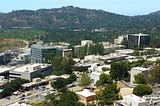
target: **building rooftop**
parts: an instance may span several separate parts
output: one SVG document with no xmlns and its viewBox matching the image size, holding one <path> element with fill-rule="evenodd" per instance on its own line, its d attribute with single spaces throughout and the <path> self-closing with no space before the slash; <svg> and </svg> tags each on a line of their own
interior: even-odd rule
<svg viewBox="0 0 160 106">
<path fill-rule="evenodd" d="M 130 34 L 128 35 L 137 36 L 151 36 L 148 34 L 138 33 L 140 34 Z"/>
<path fill-rule="evenodd" d="M 0 66 L 0 73 L 3 73 L 15 68 L 16 67 L 12 67 Z"/>
<path fill-rule="evenodd" d="M 35 44 L 30 47 L 36 48 L 45 49 L 50 49 L 57 48 L 64 49 L 69 47 L 67 46 L 59 45 L 55 45 L 43 44 Z"/>
<path fill-rule="evenodd" d="M 19 103 L 17 102 L 15 103 L 7 106 L 31 106 L 31 105 L 24 103 Z"/>
<path fill-rule="evenodd" d="M 145 99 L 141 98 L 140 97 L 133 94 L 129 94 L 131 95 L 126 95 L 123 97 L 124 98 L 122 99 L 127 101 L 128 99 L 134 101 L 138 103 L 146 102 Z"/>
<path fill-rule="evenodd" d="M 34 64 L 28 64 L 14 69 L 13 71 L 22 72 L 33 72 L 37 70 L 38 69 L 44 68 L 48 66 L 50 66 L 50 64 L 44 64 L 36 63 Z"/>
<path fill-rule="evenodd" d="M 138 67 L 134 67 L 130 70 L 134 70 L 147 71 L 148 69 L 149 68 Z"/>
<path fill-rule="evenodd" d="M 125 49 L 121 50 L 114 50 L 118 53 L 123 54 L 130 54 L 134 52 L 134 50 L 130 49 Z"/>
<path fill-rule="evenodd" d="M 42 79 L 41 81 L 37 82 L 33 82 L 22 84 L 22 87 L 29 87 L 41 84 L 45 82 L 49 82 L 48 81 L 47 79 Z"/>
<path fill-rule="evenodd" d="M 87 89 L 85 89 L 82 91 L 76 92 L 76 94 L 86 97 L 95 96 L 95 93 L 91 92 Z"/>
<path fill-rule="evenodd" d="M 160 59 L 160 57 L 151 57 L 153 58 L 148 58 L 147 61 L 151 61 L 154 62 L 159 59 Z"/>
</svg>

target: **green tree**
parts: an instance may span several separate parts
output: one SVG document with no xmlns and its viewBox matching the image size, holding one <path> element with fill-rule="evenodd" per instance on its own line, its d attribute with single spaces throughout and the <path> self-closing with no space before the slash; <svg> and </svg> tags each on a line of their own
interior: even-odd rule
<svg viewBox="0 0 160 106">
<path fill-rule="evenodd" d="M 55 56 L 52 61 L 52 63 L 54 70 L 62 71 L 63 70 L 62 67 L 62 57 L 59 57 Z"/>
<path fill-rule="evenodd" d="M 104 73 L 100 75 L 100 79 L 96 82 L 96 86 L 102 86 L 106 84 L 112 84 L 113 82 L 111 77 L 109 76 L 111 75 L 105 74 Z"/>
<path fill-rule="evenodd" d="M 54 88 L 59 90 L 65 88 L 67 84 L 70 84 L 74 82 L 74 80 L 75 82 L 77 78 L 75 74 L 71 74 L 69 78 L 65 79 L 63 78 L 59 78 L 54 82 L 51 83 L 51 86 Z"/>
<path fill-rule="evenodd" d="M 78 67 L 77 66 L 75 67 L 74 68 L 75 71 L 85 72 L 89 69 L 87 68 L 89 67 L 85 66 Z"/>
<path fill-rule="evenodd" d="M 81 78 L 80 81 L 79 85 L 85 87 L 89 85 L 91 83 L 90 78 L 87 74 L 88 73 L 83 73 Z"/>
<path fill-rule="evenodd" d="M 138 73 L 138 74 L 134 76 L 135 82 L 137 84 L 146 84 L 146 82 L 147 84 L 146 79 L 143 73 Z"/>
<path fill-rule="evenodd" d="M 81 48 L 80 49 L 79 54 L 79 58 L 82 59 L 83 59 L 87 52 L 87 47 L 86 46 Z"/>
<path fill-rule="evenodd" d="M 52 61 L 53 69 L 53 73 L 57 75 L 66 74 L 71 74 L 73 71 L 74 67 L 74 63 L 72 58 L 67 59 L 60 57 L 55 56 Z"/>
<path fill-rule="evenodd" d="M 20 88 L 22 84 L 29 82 L 29 81 L 24 79 L 16 78 L 17 79 L 13 80 L 5 85 L 4 88 L 4 89 L 0 94 L 0 98 L 7 97 L 5 96 L 10 96 L 12 93 Z"/>
<path fill-rule="evenodd" d="M 67 82 L 66 80 L 67 84 L 71 84 L 73 82 L 77 80 L 77 78 L 75 74 L 71 74 L 69 78 L 67 78 Z"/>
<path fill-rule="evenodd" d="M 141 96 L 148 95 L 152 93 L 152 89 L 149 85 L 139 84 L 141 85 L 136 86 L 133 91 L 133 95 L 134 94 L 138 96 Z"/>
<path fill-rule="evenodd" d="M 113 104 L 113 101 L 118 99 L 119 97 L 119 93 L 118 95 L 119 89 L 118 90 L 116 84 L 110 84 L 106 86 L 104 90 L 100 90 L 96 95 L 96 97 L 99 102 L 99 106 L 109 105 Z"/>
<path fill-rule="evenodd" d="M 73 71 L 74 66 L 74 62 L 73 59 L 69 58 L 69 59 L 63 61 L 65 61 L 63 65 L 62 63 L 63 66 L 63 69 L 66 74 L 71 74 Z"/>
<path fill-rule="evenodd" d="M 56 89 L 60 90 L 61 89 L 67 85 L 66 80 L 63 78 L 58 78 L 56 81 L 51 83 L 51 86 Z"/>
<path fill-rule="evenodd" d="M 125 61 L 120 61 L 122 62 L 117 62 L 111 63 L 111 69 L 110 74 L 112 78 L 112 79 L 117 80 L 128 79 L 129 74 L 128 71 L 130 70 L 130 66 L 129 62 Z"/>
<path fill-rule="evenodd" d="M 102 67 L 102 71 L 109 71 L 110 69 L 111 68 Z"/>
<path fill-rule="evenodd" d="M 52 100 L 50 104 L 52 105 L 46 105 L 49 106 L 84 106 L 84 104 L 80 103 L 79 100 L 78 96 L 73 92 L 69 91 L 66 92 L 61 95 L 60 96 L 60 100 Z"/>
<path fill-rule="evenodd" d="M 154 62 L 149 61 L 145 61 L 143 64 L 143 67 L 147 67 L 145 68 L 152 66 Z"/>
<path fill-rule="evenodd" d="M 104 48 L 102 43 L 93 45 L 89 48 L 90 54 L 93 54 L 98 55 L 96 54 L 103 55 L 104 53 Z"/>
<path fill-rule="evenodd" d="M 153 55 L 157 53 L 155 49 L 149 49 L 151 50 L 147 50 L 143 53 L 146 55 Z"/>
<path fill-rule="evenodd" d="M 133 61 L 130 65 L 130 67 L 139 67 L 137 66 L 141 67 L 146 61 L 142 58 L 138 59 L 137 61 Z"/>
<path fill-rule="evenodd" d="M 149 72 L 149 78 L 148 79 L 149 83 L 153 85 L 158 83 L 159 85 L 160 81 L 160 64 L 157 64 L 156 66 L 155 64 Z"/>
</svg>

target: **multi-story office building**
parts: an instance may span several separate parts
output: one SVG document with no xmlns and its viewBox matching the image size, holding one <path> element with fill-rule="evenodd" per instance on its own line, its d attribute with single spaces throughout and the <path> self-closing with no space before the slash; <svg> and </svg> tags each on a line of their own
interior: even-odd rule
<svg viewBox="0 0 160 106">
<path fill-rule="evenodd" d="M 40 62 L 44 61 L 46 56 L 51 56 L 49 55 L 58 56 L 62 56 L 62 53 L 63 49 L 69 48 L 66 46 L 53 46 L 41 44 L 34 44 L 36 45 L 32 45 L 31 48 L 31 61 L 34 62 Z"/>
<path fill-rule="evenodd" d="M 5 65 L 9 63 L 11 60 L 11 54 L 9 53 L 0 53 L 0 63 L 1 65 Z"/>
<path fill-rule="evenodd" d="M 129 34 L 128 37 L 128 48 L 133 48 L 139 46 L 137 47 L 142 46 L 149 46 L 150 45 L 151 37 L 149 34 L 144 34 L 140 33 L 138 34 Z"/>
<path fill-rule="evenodd" d="M 40 74 L 44 76 L 51 74 L 52 70 L 52 65 L 50 64 L 43 64 L 38 63 L 34 64 L 29 64 L 16 68 L 13 69 L 9 71 L 9 79 L 11 80 L 16 78 L 20 78 L 25 79 L 31 81 L 33 80 L 31 79 L 33 79 L 35 75 Z"/>
</svg>

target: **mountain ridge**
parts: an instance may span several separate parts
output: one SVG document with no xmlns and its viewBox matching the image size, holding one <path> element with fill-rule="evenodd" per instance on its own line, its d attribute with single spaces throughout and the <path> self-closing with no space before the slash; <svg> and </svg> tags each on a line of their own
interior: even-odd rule
<svg viewBox="0 0 160 106">
<path fill-rule="evenodd" d="M 160 15 L 160 11 L 154 12 L 151 13 L 147 15 L 131 16 L 127 16 L 113 13 L 104 11 L 105 10 L 88 9 L 70 6 L 66 6 L 68 7 L 56 8 L 48 9 L 28 10 L 18 10 L 7 13 L 0 13 L 0 25 L 5 28 L 22 27 L 42 28 L 46 29 L 49 28 L 51 29 L 58 28 L 62 27 L 68 29 L 81 29 L 79 28 L 89 29 L 104 28 L 108 30 L 117 29 L 122 30 L 142 29 L 146 29 L 154 27 L 158 28 L 160 27 L 160 23 L 159 19 Z"/>
</svg>

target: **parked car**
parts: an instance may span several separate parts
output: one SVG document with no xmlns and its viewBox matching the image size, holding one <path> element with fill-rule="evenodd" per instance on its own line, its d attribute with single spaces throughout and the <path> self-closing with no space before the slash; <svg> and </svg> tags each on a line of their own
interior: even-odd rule
<svg viewBox="0 0 160 106">
<path fill-rule="evenodd" d="M 22 93 L 24 93 L 26 91 L 22 88 L 21 87 L 18 91 Z"/>
<path fill-rule="evenodd" d="M 17 91 L 16 91 L 12 94 L 14 95 L 18 95 L 22 93 L 18 91 Z"/>
</svg>

